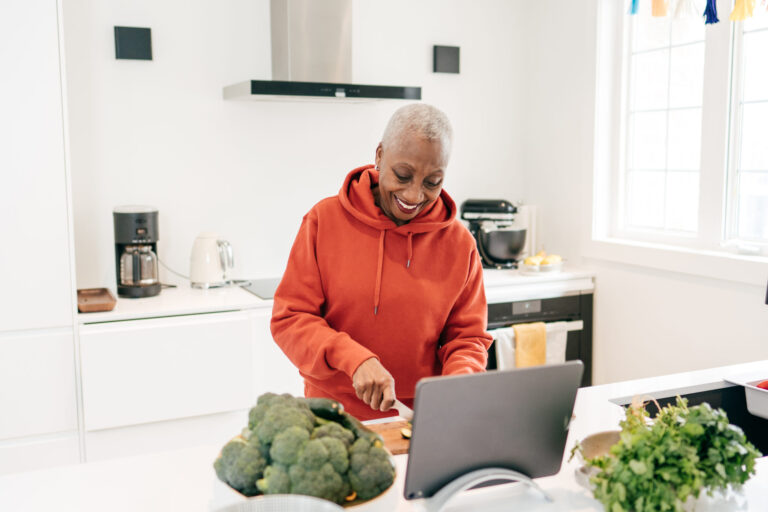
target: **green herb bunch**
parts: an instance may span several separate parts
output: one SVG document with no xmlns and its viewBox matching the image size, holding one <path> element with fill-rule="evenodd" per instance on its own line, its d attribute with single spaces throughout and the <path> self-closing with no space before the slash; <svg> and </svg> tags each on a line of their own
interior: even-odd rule
<svg viewBox="0 0 768 512">
<path fill-rule="evenodd" d="M 586 464 L 600 470 L 590 481 L 595 485 L 594 496 L 611 512 L 631 512 L 682 511 L 684 502 L 690 497 L 697 498 L 704 489 L 710 496 L 716 490 L 726 490 L 729 485 L 739 487 L 755 472 L 755 459 L 763 456 L 746 438 L 740 427 L 730 424 L 723 409 L 714 409 L 707 403 L 688 408 L 686 400 L 678 397 L 675 405 L 668 405 L 661 410 L 652 423 L 648 422 L 649 413 L 637 402 L 627 409 L 626 417 L 621 423 L 620 441 L 609 450 L 611 454 L 588 459 Z"/>
</svg>

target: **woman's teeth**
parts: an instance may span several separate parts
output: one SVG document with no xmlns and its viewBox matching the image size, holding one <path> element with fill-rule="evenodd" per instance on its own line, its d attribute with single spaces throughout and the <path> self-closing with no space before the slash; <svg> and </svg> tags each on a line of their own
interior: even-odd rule
<svg viewBox="0 0 768 512">
<path fill-rule="evenodd" d="M 412 212 L 416 210 L 418 208 L 419 204 L 413 205 L 404 202 L 399 198 L 395 195 L 395 199 L 399 207 L 403 210 L 407 212 Z"/>
</svg>

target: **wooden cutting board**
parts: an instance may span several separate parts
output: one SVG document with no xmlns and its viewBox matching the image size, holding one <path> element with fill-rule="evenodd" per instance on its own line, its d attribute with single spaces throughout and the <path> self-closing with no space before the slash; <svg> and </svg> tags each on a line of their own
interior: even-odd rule
<svg viewBox="0 0 768 512">
<path fill-rule="evenodd" d="M 377 433 L 383 438 L 385 446 L 393 455 L 404 454 L 408 454 L 409 440 L 402 437 L 401 428 L 411 428 L 411 424 L 407 421 L 403 420 L 396 421 L 366 425 L 367 428 Z"/>
</svg>

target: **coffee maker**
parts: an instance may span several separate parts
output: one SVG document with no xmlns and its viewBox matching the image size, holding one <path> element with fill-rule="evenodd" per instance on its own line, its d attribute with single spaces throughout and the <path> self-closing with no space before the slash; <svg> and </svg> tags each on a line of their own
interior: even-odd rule
<svg viewBox="0 0 768 512">
<path fill-rule="evenodd" d="M 158 274 L 157 244 L 158 236 L 158 209 L 146 206 L 120 206 L 113 210 L 117 288 L 118 295 L 122 297 L 134 298 L 151 297 L 159 294 L 161 290 Z"/>
<path fill-rule="evenodd" d="M 475 240 L 484 268 L 509 269 L 516 268 L 518 259 L 526 246 L 526 229 L 515 222 L 515 216 L 518 212 L 517 207 L 510 202 L 502 199 L 491 200 L 469 199 L 461 204 L 461 218 L 468 222 L 468 227 Z"/>
</svg>

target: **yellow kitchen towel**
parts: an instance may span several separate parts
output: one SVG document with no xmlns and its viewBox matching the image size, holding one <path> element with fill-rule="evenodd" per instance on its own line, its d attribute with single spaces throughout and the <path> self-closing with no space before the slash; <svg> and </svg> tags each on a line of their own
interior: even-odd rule
<svg viewBox="0 0 768 512">
<path fill-rule="evenodd" d="M 546 327 L 544 322 L 536 322 L 532 323 L 512 325 L 515 335 L 515 366 L 519 368 L 546 364 Z"/>
</svg>

